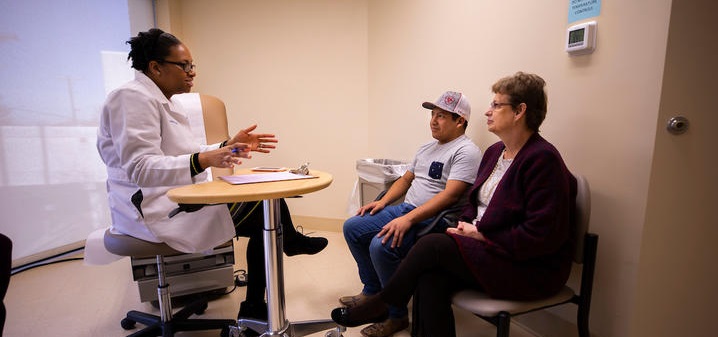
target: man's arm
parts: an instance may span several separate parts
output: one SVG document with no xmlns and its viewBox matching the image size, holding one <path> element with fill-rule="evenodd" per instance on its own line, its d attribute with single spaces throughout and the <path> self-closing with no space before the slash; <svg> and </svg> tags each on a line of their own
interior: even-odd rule
<svg viewBox="0 0 718 337">
<path fill-rule="evenodd" d="M 412 224 L 420 222 L 435 216 L 445 209 L 457 203 L 465 192 L 471 185 L 465 182 L 458 180 L 448 180 L 445 189 L 441 192 L 440 192 L 423 204 L 417 207 L 410 212 L 404 215 Z"/>
<path fill-rule="evenodd" d="M 393 238 L 391 246 L 394 248 L 400 245 L 404 235 L 412 225 L 437 215 L 442 211 L 457 202 L 470 185 L 465 182 L 457 180 L 449 180 L 444 190 L 433 197 L 426 202 L 405 215 L 397 218 L 393 220 L 383 227 L 377 236 L 384 237 L 381 244 L 385 244 L 391 238 Z"/>
<path fill-rule="evenodd" d="M 368 211 L 372 215 L 378 212 L 388 205 L 399 199 L 401 197 L 407 192 L 414 178 L 414 173 L 406 170 L 405 174 L 398 179 L 391 185 L 389 189 L 381 199 L 367 204 L 363 206 L 358 210 L 357 215 L 363 215 Z"/>
</svg>

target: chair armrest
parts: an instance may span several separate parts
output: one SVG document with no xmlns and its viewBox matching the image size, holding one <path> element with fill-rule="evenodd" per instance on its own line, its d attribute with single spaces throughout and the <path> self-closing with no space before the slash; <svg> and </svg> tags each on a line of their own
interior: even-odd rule
<svg viewBox="0 0 718 337">
<path fill-rule="evenodd" d="M 417 233 L 417 237 L 420 237 L 432 232 L 438 223 L 442 219 L 448 223 L 450 227 L 456 227 L 457 225 L 458 215 L 457 213 L 463 208 L 459 206 L 452 206 L 440 212 L 433 220 L 429 225 L 423 228 Z M 457 214 L 456 218 L 451 215 Z"/>
<path fill-rule="evenodd" d="M 376 197 L 374 200 L 375 201 L 377 201 L 381 199 L 387 192 L 387 190 L 382 190 Z"/>
</svg>

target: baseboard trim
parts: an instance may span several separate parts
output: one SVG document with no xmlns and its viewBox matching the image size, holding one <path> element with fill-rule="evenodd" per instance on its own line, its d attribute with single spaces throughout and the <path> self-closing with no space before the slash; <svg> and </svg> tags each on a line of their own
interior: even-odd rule
<svg viewBox="0 0 718 337">
<path fill-rule="evenodd" d="M 72 255 L 76 251 L 82 249 L 85 245 L 85 240 L 81 240 L 76 242 L 53 248 L 47 250 L 13 260 L 11 263 L 11 268 L 13 272 L 20 271 L 25 268 L 36 263 L 42 264 L 42 263 L 64 258 L 64 254 L 68 254 Z"/>
<path fill-rule="evenodd" d="M 344 219 L 323 218 L 319 217 L 306 216 L 296 215 L 292 215 L 293 223 L 294 221 L 295 226 L 300 226 L 305 229 L 305 233 L 308 229 L 313 230 L 328 231 L 337 232 L 341 232 L 342 230 Z"/>
</svg>

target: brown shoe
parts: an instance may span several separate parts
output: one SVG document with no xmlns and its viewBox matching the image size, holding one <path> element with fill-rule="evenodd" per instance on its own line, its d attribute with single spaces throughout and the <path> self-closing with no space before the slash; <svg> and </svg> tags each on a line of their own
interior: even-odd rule
<svg viewBox="0 0 718 337">
<path fill-rule="evenodd" d="M 359 294 L 351 296 L 344 296 L 339 298 L 339 302 L 343 305 L 347 307 L 351 307 L 355 306 L 363 301 L 369 297 L 370 296 L 363 293 L 359 293 Z"/>
<path fill-rule="evenodd" d="M 399 331 L 406 329 L 409 325 L 408 317 L 401 318 L 390 318 L 384 321 L 379 323 L 375 323 L 368 326 L 361 330 L 361 335 L 365 337 L 388 337 Z"/>
</svg>

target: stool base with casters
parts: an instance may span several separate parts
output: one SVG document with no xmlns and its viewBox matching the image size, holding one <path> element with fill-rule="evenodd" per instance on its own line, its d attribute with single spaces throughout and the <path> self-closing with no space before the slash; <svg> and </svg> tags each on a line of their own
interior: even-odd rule
<svg viewBox="0 0 718 337">
<path fill-rule="evenodd" d="M 237 322 L 232 319 L 189 319 L 191 315 L 204 313 L 208 305 L 206 299 L 196 300 L 174 314 L 172 314 L 171 296 L 164 269 L 164 256 L 183 254 L 162 243 L 149 242 L 125 235 L 111 233 L 109 230 L 105 232 L 104 243 L 107 250 L 114 254 L 124 256 L 148 256 L 155 255 L 157 262 L 158 288 L 158 300 L 160 316 L 133 310 L 128 312 L 125 318 L 121 320 L 121 327 L 127 330 L 135 328 L 135 323 L 141 323 L 147 327 L 128 336 L 129 337 L 153 336 L 172 337 L 176 332 L 185 331 L 212 330 L 221 330 L 220 336 L 227 337 L 230 332 L 230 326 L 234 326 Z"/>
</svg>

